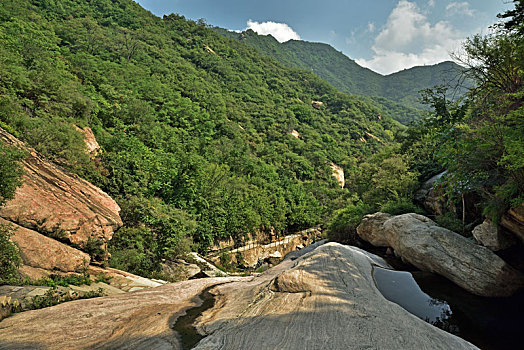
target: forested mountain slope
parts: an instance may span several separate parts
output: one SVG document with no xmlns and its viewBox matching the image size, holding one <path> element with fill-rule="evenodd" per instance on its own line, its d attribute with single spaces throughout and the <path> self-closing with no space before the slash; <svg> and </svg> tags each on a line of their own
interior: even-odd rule
<svg viewBox="0 0 524 350">
<path fill-rule="evenodd" d="M 340 188 L 332 175 L 331 164 L 336 163 L 350 174 L 355 164 L 390 142 L 399 126 L 385 111 L 360 98 L 342 93 L 310 72 L 285 66 L 237 41 L 225 38 L 203 24 L 189 21 L 178 15 L 156 17 L 131 0 L 4 0 L 0 9 L 0 126 L 31 145 L 48 158 L 98 185 L 117 200 L 122 208 L 123 228 L 112 238 L 113 259 L 131 271 L 147 273 L 154 268 L 151 264 L 166 256 L 175 256 L 193 243 L 203 251 L 217 238 L 239 237 L 256 229 L 294 230 L 319 223 L 324 215 L 348 203 L 349 191 Z M 82 135 L 74 126 L 92 128 L 103 150 L 94 160 L 86 154 Z M 290 135 L 294 129 L 299 137 Z"/>
<path fill-rule="evenodd" d="M 219 28 L 214 29 L 223 35 L 241 41 L 254 48 L 263 54 L 273 58 L 291 67 L 297 67 L 308 69 L 340 90 L 348 93 L 374 97 L 374 103 L 396 112 L 397 117 L 405 115 L 404 119 L 397 119 L 404 123 L 421 118 L 421 113 L 417 109 L 428 107 L 419 102 L 419 90 L 430 88 L 436 85 L 444 85 L 456 86 L 459 82 L 462 70 L 458 65 L 452 62 L 445 62 L 431 66 L 423 66 L 411 68 L 385 76 L 357 64 L 356 62 L 327 44 L 293 40 L 280 43 L 270 35 L 259 35 L 251 30 L 240 33 L 232 32 Z M 460 95 L 464 94 L 465 88 L 460 88 L 456 93 Z"/>
</svg>

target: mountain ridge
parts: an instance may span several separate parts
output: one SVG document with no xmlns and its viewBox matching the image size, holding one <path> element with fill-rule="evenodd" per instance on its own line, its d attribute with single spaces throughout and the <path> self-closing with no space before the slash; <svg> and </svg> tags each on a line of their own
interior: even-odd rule
<svg viewBox="0 0 524 350">
<path fill-rule="evenodd" d="M 241 41 L 265 55 L 273 58 L 290 67 L 297 67 L 309 70 L 341 91 L 352 94 L 369 97 L 376 103 L 396 114 L 399 121 L 405 124 L 421 118 L 421 110 L 426 110 L 428 107 L 419 101 L 419 90 L 431 88 L 435 85 L 458 85 L 462 68 L 452 61 L 441 62 L 434 65 L 417 66 L 386 75 L 375 72 L 368 68 L 361 66 L 355 61 L 326 43 L 322 43 L 299 40 L 290 40 L 286 42 L 280 43 L 271 35 L 260 35 L 250 29 L 241 33 L 228 31 L 222 28 L 212 28 L 222 35 L 232 39 Z M 466 91 L 463 87 L 457 94 L 462 95 Z M 399 112 L 405 117 L 398 117 Z"/>
</svg>

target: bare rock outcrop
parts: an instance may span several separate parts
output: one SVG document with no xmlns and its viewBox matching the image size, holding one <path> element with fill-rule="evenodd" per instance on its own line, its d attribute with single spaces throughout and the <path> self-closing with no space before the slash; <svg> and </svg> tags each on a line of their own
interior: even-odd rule
<svg viewBox="0 0 524 350">
<path fill-rule="evenodd" d="M 0 218 L 0 224 L 11 226 L 14 234 L 11 238 L 19 247 L 23 264 L 31 268 L 24 267 L 31 272 L 34 269 L 42 269 L 50 271 L 73 272 L 80 272 L 89 264 L 90 260 L 89 255 L 85 253 L 29 229 L 18 226 Z"/>
<path fill-rule="evenodd" d="M 367 349 L 477 349 L 472 344 L 437 328 L 415 317 L 396 304 L 385 299 L 376 287 L 372 275 L 372 264 L 381 264 L 380 259 L 353 248 L 330 242 L 315 249 L 307 247 L 258 277 L 236 277 L 190 280 L 138 292 L 80 301 L 14 315 L 0 322 L 0 348 L 90 349 L 95 348 L 117 349 L 132 348 L 179 349 L 183 347 L 173 325 L 186 309 L 199 303 L 197 297 L 205 288 L 216 286 L 209 292 L 217 297 L 214 306 L 197 319 L 197 327 L 200 333 L 207 336 L 196 345 L 195 349 Z"/>
<path fill-rule="evenodd" d="M 331 167 L 333 176 L 337 181 L 338 182 L 340 187 L 343 188 L 345 185 L 344 169 L 341 167 L 333 163 L 331 163 L 330 167 Z"/>
<path fill-rule="evenodd" d="M 91 157 L 95 157 L 98 153 L 100 149 L 101 148 L 96 139 L 91 128 L 87 127 L 81 128 L 77 126 L 75 126 L 76 130 L 83 134 L 84 136 L 84 141 L 86 145 L 87 151 L 87 152 Z"/>
<path fill-rule="evenodd" d="M 388 217 L 382 213 L 364 216 L 361 224 L 357 229 L 357 233 L 364 239 L 375 237 L 371 243 L 383 246 L 389 246 L 405 260 L 422 270 L 436 273 L 445 277 L 474 294 L 491 297 L 511 295 L 524 286 L 524 276 L 501 259 L 490 250 L 475 243 L 449 230 L 438 226 L 431 220 L 424 216 L 412 213 Z"/>
<path fill-rule="evenodd" d="M 322 101 L 312 101 L 312 107 L 318 110 L 321 110 L 324 104 Z"/>
<path fill-rule="evenodd" d="M 14 198 L 6 203 L 0 210 L 0 216 L 23 227 L 28 228 L 49 236 L 56 237 L 74 244 L 85 245 L 90 237 L 104 242 L 110 240 L 114 231 L 122 225 L 119 213 L 120 209 L 116 202 L 99 188 L 73 174 L 68 173 L 46 160 L 13 136 L 0 128 L 0 140 L 27 150 L 29 154 L 23 163 L 25 172 L 22 186 L 18 188 Z"/>
</svg>

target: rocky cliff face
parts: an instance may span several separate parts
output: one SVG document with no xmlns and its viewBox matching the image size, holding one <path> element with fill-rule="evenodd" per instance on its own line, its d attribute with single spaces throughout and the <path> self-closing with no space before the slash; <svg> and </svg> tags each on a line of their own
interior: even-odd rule
<svg viewBox="0 0 524 350">
<path fill-rule="evenodd" d="M 233 277 L 190 280 L 138 292 L 80 301 L 15 315 L 0 322 L 0 348 L 91 349 L 95 348 L 114 349 L 179 349 L 184 348 L 173 326 L 188 309 L 203 302 L 198 298 L 204 289 L 211 287 L 210 293 L 216 296 L 216 303 L 197 320 L 197 329 L 204 337 L 194 349 L 317 349 L 477 349 L 472 344 L 432 326 L 410 314 L 398 305 L 386 300 L 376 287 L 371 273 L 374 264 L 384 265 L 384 260 L 355 248 L 331 243 L 315 248 L 306 248 L 258 277 Z"/>
<path fill-rule="evenodd" d="M 27 150 L 29 154 L 23 163 L 25 172 L 22 186 L 18 188 L 14 198 L 6 203 L 0 210 L 0 217 L 21 226 L 64 241 L 82 246 L 86 244 L 90 238 L 106 242 L 111 239 L 114 231 L 122 225 L 119 213 L 120 209 L 116 202 L 105 193 L 97 187 L 73 174 L 67 173 L 55 165 L 47 161 L 33 150 L 27 147 L 16 138 L 0 128 L 0 140 Z"/>
<path fill-rule="evenodd" d="M 0 224 L 10 226 L 14 232 L 12 239 L 19 247 L 23 264 L 23 271 L 25 275 L 29 275 L 38 278 L 46 273 L 39 274 L 40 270 L 44 270 L 66 272 L 79 272 L 90 264 L 90 259 L 89 255 L 85 253 L 29 229 L 18 226 L 0 218 Z"/>
</svg>

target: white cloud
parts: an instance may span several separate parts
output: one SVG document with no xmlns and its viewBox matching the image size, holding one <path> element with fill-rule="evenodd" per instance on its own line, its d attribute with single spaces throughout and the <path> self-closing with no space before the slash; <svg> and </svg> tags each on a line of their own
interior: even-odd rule
<svg viewBox="0 0 524 350">
<path fill-rule="evenodd" d="M 465 35 L 453 27 L 449 22 L 440 21 L 432 25 L 426 16 L 415 3 L 405 0 L 400 0 L 391 13 L 384 27 L 375 38 L 372 48 L 374 52 L 373 58 L 369 60 L 358 58 L 357 63 L 383 74 L 388 74 L 403 69 L 412 67 L 417 65 L 434 64 L 450 59 L 449 52 L 458 49 Z"/>
<path fill-rule="evenodd" d="M 464 15 L 472 17 L 475 15 L 475 10 L 471 9 L 470 9 L 469 5 L 470 6 L 468 2 L 452 2 L 446 6 L 446 13 L 448 16 L 457 15 Z"/>
<path fill-rule="evenodd" d="M 374 22 L 369 22 L 368 25 L 368 32 L 373 33 L 375 30 L 376 29 L 375 24 Z"/>
<path fill-rule="evenodd" d="M 251 29 L 257 33 L 261 35 L 266 35 L 270 34 L 277 40 L 282 43 L 291 40 L 300 40 L 300 37 L 291 27 L 284 23 L 278 23 L 270 21 L 260 23 L 255 21 L 249 20 L 247 23 L 248 27 L 245 29 Z"/>
<path fill-rule="evenodd" d="M 435 3 L 435 0 L 429 0 L 428 3 L 429 8 L 430 7 L 434 7 Z"/>
</svg>

